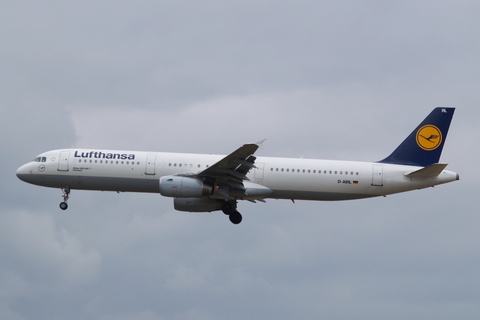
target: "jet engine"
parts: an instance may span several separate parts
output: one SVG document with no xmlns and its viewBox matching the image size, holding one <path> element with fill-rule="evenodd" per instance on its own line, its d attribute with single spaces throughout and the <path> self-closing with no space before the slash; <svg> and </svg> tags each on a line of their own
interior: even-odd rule
<svg viewBox="0 0 480 320">
<path fill-rule="evenodd" d="M 208 196 L 212 194 L 213 190 L 213 186 L 208 184 L 201 180 L 196 178 L 187 177 L 179 176 L 165 176 L 160 178 L 159 182 L 160 190 L 160 194 L 167 197 L 184 198 L 193 198 L 197 197 Z"/>
<path fill-rule="evenodd" d="M 210 212 L 214 211 L 221 210 L 222 206 L 223 200 L 203 198 L 174 198 L 174 206 L 175 210 L 181 211 L 192 212 Z"/>
</svg>

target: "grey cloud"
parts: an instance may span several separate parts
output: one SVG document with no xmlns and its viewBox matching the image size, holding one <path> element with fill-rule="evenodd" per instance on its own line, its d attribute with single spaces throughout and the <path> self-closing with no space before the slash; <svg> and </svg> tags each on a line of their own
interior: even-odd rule
<svg viewBox="0 0 480 320">
<path fill-rule="evenodd" d="M 187 102 L 224 95 L 234 95 L 272 90 L 290 90 L 305 87 L 364 82 L 379 83 L 395 78 L 397 87 L 407 80 L 420 87 L 437 78 L 445 78 L 449 66 L 463 66 L 465 59 L 472 61 L 476 58 L 469 53 L 473 49 L 478 49 L 467 35 L 474 18 L 475 6 L 432 5 L 408 6 L 380 3 L 370 6 L 358 3 L 332 5 L 309 2 L 282 5 L 268 2 L 258 4 L 190 3 L 172 5 L 163 3 L 147 2 L 140 5 L 125 2 L 114 5 L 81 3 L 73 8 L 64 4 L 54 8 L 34 5 L 22 8 L 12 8 L 12 14 L 4 23 L 17 28 L 15 44 L 6 50 L 10 59 L 20 53 L 14 62 L 22 62 L 17 76 L 31 84 L 30 88 L 66 101 L 69 97 L 84 103 L 98 102 L 122 106 L 176 108 Z M 4 36 L 12 42 L 11 32 Z M 463 18 L 453 20 L 456 15 Z"/>
</svg>

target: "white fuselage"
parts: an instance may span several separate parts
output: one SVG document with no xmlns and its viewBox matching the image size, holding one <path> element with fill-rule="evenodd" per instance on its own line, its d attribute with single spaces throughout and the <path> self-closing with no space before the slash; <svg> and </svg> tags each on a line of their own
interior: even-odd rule
<svg viewBox="0 0 480 320">
<path fill-rule="evenodd" d="M 415 179 L 405 175 L 422 167 L 369 162 L 322 160 L 263 157 L 257 157 L 254 168 L 246 175 L 251 181 L 245 181 L 246 188 L 250 183 L 271 189 L 271 193 L 250 200 L 264 198 L 315 200 L 344 200 L 365 198 L 386 195 L 423 188 L 458 180 L 458 173 L 444 170 L 437 176 L 431 178 Z M 225 157 L 219 155 L 104 150 L 65 149 L 46 152 L 17 170 L 17 176 L 25 182 L 46 187 L 127 192 L 144 192 L 159 193 L 159 180 L 161 176 L 184 174 L 196 174 Z"/>
</svg>

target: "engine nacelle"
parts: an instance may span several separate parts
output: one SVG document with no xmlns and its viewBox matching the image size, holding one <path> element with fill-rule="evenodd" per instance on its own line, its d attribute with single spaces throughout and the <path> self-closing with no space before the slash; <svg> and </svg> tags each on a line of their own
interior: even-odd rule
<svg viewBox="0 0 480 320">
<path fill-rule="evenodd" d="M 160 178 L 159 182 L 160 190 L 160 194 L 167 197 L 184 198 L 193 198 L 197 197 L 208 196 L 212 194 L 213 188 L 211 185 L 207 184 L 201 180 L 194 178 L 179 176 L 165 176 Z"/>
<path fill-rule="evenodd" d="M 192 212 L 210 212 L 220 210 L 222 206 L 223 200 L 204 198 L 174 198 L 174 206 L 175 210 L 181 211 Z"/>
</svg>

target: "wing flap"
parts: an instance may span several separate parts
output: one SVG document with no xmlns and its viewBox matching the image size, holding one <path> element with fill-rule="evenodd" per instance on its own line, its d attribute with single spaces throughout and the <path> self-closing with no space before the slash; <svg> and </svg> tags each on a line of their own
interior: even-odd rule
<svg viewBox="0 0 480 320">
<path fill-rule="evenodd" d="M 242 181 L 245 180 L 249 181 L 249 179 L 244 173 L 233 170 L 227 169 L 217 169 L 216 172 L 220 173 L 224 173 L 238 179 Z"/>
</svg>

